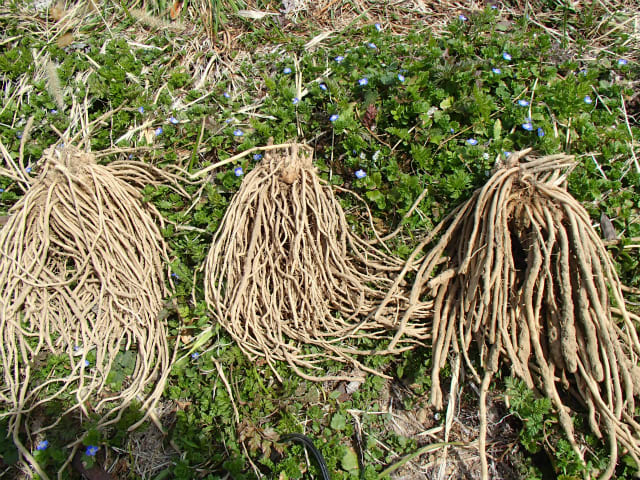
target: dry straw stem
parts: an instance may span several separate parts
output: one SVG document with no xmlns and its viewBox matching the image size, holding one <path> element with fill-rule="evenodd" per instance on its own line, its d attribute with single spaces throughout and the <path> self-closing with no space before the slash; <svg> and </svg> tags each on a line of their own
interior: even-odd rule
<svg viewBox="0 0 640 480">
<path fill-rule="evenodd" d="M 322 183 L 313 167 L 311 148 L 294 144 L 267 150 L 261 163 L 248 173 L 230 205 L 215 236 L 205 264 L 205 298 L 214 317 L 232 336 L 248 357 L 263 357 L 275 372 L 274 360 L 286 360 L 299 376 L 313 380 L 353 379 L 354 375 L 308 374 L 319 370 L 318 361 L 329 358 L 343 362 L 361 371 L 371 371 L 356 358 L 364 355 L 396 353 L 412 347 L 416 339 L 426 338 L 428 327 L 409 323 L 398 332 L 397 312 L 406 308 L 406 299 L 401 289 L 396 288 L 388 294 L 392 299 L 375 320 L 371 314 L 394 283 L 391 279 L 399 270 L 402 263 L 375 249 L 351 233 L 345 214 L 330 188 Z M 395 348 L 382 351 L 359 349 L 348 341 L 355 339 L 375 339 L 377 344 L 398 334 L 403 340 Z M 316 347 L 318 353 L 304 352 L 303 345 Z M 428 307 L 416 311 L 416 316 L 425 316 Z"/>
<path fill-rule="evenodd" d="M 54 426 L 64 414 L 77 410 L 102 414 L 101 426 L 113 423 L 133 399 L 141 400 L 143 409 L 149 411 L 161 395 L 169 370 L 171 359 L 165 327 L 156 320 L 166 294 L 164 264 L 166 247 L 158 226 L 163 221 L 154 207 L 142 203 L 139 190 L 128 182 L 144 184 L 150 176 L 135 162 L 98 165 L 92 155 L 71 147 L 48 149 L 44 154 L 42 171 L 25 194 L 12 209 L 7 223 L 0 232 L 0 351 L 3 383 L 0 394 L 16 444 L 26 457 L 30 458 L 18 436 L 21 424 L 27 425 L 26 417 L 37 408 L 63 396 L 76 398 L 68 410 L 31 435 L 36 435 Z M 135 367 L 120 391 L 112 391 L 106 381 L 119 352 L 135 353 Z M 67 367 L 53 370 L 44 378 L 32 374 L 44 366 L 51 355 L 58 355 Z"/>
<path fill-rule="evenodd" d="M 640 376 L 637 364 L 640 347 L 635 327 L 626 309 L 620 282 L 614 265 L 603 242 L 591 225 L 588 213 L 565 189 L 566 173 L 574 164 L 572 156 L 561 155 L 533 158 L 524 151 L 512 155 L 506 165 L 498 165 L 489 181 L 440 226 L 444 231 L 438 243 L 424 257 L 413 286 L 412 299 L 426 296 L 434 301 L 432 338 L 433 362 L 431 403 L 438 408 L 444 407 L 439 378 L 450 351 L 461 351 L 473 373 L 468 354 L 473 340 L 480 352 L 483 371 L 480 399 L 480 449 L 483 479 L 488 477 L 485 447 L 487 426 L 487 393 L 493 376 L 503 361 L 531 388 L 550 398 L 558 412 L 560 424 L 577 454 L 582 455 L 573 428 L 570 397 L 578 399 L 594 434 L 605 439 L 610 449 L 610 461 L 600 478 L 611 478 L 616 464 L 619 446 L 640 464 L 640 427 L 635 418 L 635 400 L 640 390 Z M 434 274 L 444 258 L 447 262 Z M 616 305 L 614 320 L 611 302 Z"/>
</svg>

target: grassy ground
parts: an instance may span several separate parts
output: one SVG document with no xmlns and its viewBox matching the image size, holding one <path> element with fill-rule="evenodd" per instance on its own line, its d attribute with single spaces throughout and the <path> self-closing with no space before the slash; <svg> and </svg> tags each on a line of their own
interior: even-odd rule
<svg viewBox="0 0 640 480">
<path fill-rule="evenodd" d="M 162 167 L 176 166 L 192 172 L 273 138 L 278 143 L 297 138 L 314 146 L 319 173 L 332 184 L 353 190 L 366 200 L 380 231 L 392 232 L 424 188 L 428 192 L 389 248 L 406 257 L 418 239 L 483 182 L 495 161 L 512 151 L 532 147 L 541 154 L 564 152 L 576 155 L 579 164 L 569 179 L 569 191 L 586 206 L 598 228 L 602 213 L 611 219 L 618 240 L 609 243 L 623 280 L 629 287 L 630 309 L 638 310 L 640 279 L 640 168 L 638 146 L 640 31 L 637 4 L 548 2 L 427 6 L 423 2 L 291 1 L 100 2 L 30 3 L 12 0 L 0 7 L 0 78 L 3 98 L 0 113 L 0 138 L 4 158 L 17 158 L 26 122 L 33 117 L 33 128 L 24 147 L 26 164 L 35 175 L 44 148 L 61 141 L 56 132 L 85 133 L 93 151 L 105 151 L 104 162 L 133 156 Z M 132 407 L 117 426 L 98 433 L 91 418 L 68 418 L 48 434 L 49 447 L 35 455 L 47 471 L 56 472 L 67 456 L 66 443 L 85 434 L 85 444 L 101 446 L 93 461 L 116 478 L 298 478 L 319 472 L 300 447 L 276 442 L 279 434 L 298 431 L 314 438 L 335 478 L 377 478 L 391 467 L 396 478 L 476 478 L 477 386 L 462 380 L 462 402 L 454 426 L 446 462 L 441 447 L 402 461 L 423 447 L 441 441 L 445 414 L 427 407 L 431 355 L 426 345 L 398 358 L 370 357 L 363 362 L 393 377 L 393 381 L 369 375 L 363 384 L 313 384 L 294 376 L 284 363 L 275 366 L 284 381 L 279 383 L 267 365 L 245 358 L 221 328 L 214 326 L 204 339 L 201 334 L 211 325 L 203 299 L 201 267 L 213 235 L 239 184 L 258 159 L 249 156 L 218 171 L 203 185 L 186 185 L 190 199 L 163 187 L 148 187 L 144 194 L 165 216 L 175 294 L 167 303 L 166 319 L 173 343 L 180 339 L 182 350 L 155 416 L 168 433 L 164 437 L 152 423 L 128 435 L 125 429 L 142 415 Z M 606 448 L 575 418 L 589 464 L 581 465 L 560 433 L 551 403 L 529 391 L 505 371 L 492 392 L 489 432 L 492 478 L 578 478 L 595 474 L 606 459 Z M 339 194 L 353 228 L 369 236 L 364 207 L 349 194 Z M 8 176 L 0 176 L 0 216 L 21 196 L 20 184 Z M 1 472 L 13 479 L 19 472 L 12 442 L 0 439 Z M 617 478 L 630 478 L 635 466 L 625 456 L 618 467 Z M 89 133 L 83 125 L 107 112 L 112 114 Z M 341 372 L 346 366 L 326 363 L 325 372 Z M 55 416 L 55 408 L 44 409 L 38 415 Z M 62 478 L 80 478 L 70 468 Z M 52 359 L 41 372 L 57 367 Z"/>
</svg>

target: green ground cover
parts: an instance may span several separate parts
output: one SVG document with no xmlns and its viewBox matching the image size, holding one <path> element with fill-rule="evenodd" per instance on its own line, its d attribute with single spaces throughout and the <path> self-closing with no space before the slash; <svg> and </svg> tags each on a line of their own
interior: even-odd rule
<svg viewBox="0 0 640 480">
<path fill-rule="evenodd" d="M 81 115 L 92 121 L 110 110 L 115 112 L 90 134 L 92 151 L 113 150 L 102 161 L 134 157 L 168 169 L 171 164 L 192 172 L 255 146 L 298 139 L 314 146 L 319 174 L 333 185 L 351 189 L 365 199 L 382 233 L 394 230 L 424 188 L 428 192 L 390 245 L 395 254 L 406 257 L 422 236 L 485 181 L 495 161 L 528 146 L 541 155 L 562 152 L 576 155 L 578 165 L 569 178 L 569 191 L 587 208 L 596 226 L 604 213 L 611 219 L 619 240 L 609 247 L 625 285 L 640 288 L 640 269 L 637 245 L 640 234 L 640 182 L 637 80 L 640 76 L 637 41 L 624 13 L 605 15 L 599 3 L 578 11 L 559 4 L 539 5 L 540 12 L 490 7 L 452 15 L 440 29 L 414 24 L 397 34 L 395 17 L 376 22 L 362 16 L 343 29 L 322 37 L 310 19 L 287 29 L 273 16 L 237 20 L 233 5 L 215 3 L 242 33 L 226 51 L 202 34 L 219 24 L 165 23 L 163 4 L 148 8 L 149 18 L 109 1 L 95 10 L 69 14 L 67 28 L 57 28 L 53 14 L 12 0 L 0 8 L 0 79 L 3 99 L 0 114 L 0 139 L 8 157 L 17 158 L 26 121 L 33 116 L 33 128 L 25 148 L 26 165 L 37 174 L 43 149 L 60 142 L 56 131 L 81 131 Z M 118 478 L 302 478 L 319 470 L 305 459 L 302 447 L 277 443 L 278 434 L 298 431 L 316 439 L 334 478 L 379 478 L 379 473 L 435 439 L 444 419 L 426 406 L 431 357 L 426 345 L 398 358 L 370 357 L 364 363 L 395 378 L 391 381 L 370 375 L 362 385 L 314 384 L 296 377 L 284 363 L 275 366 L 285 382 L 280 383 L 265 363 L 249 361 L 218 325 L 211 328 L 204 300 L 201 266 L 230 199 L 259 157 L 251 155 L 216 172 L 205 185 L 185 185 L 189 199 L 165 187 L 146 187 L 145 199 L 154 203 L 168 222 L 163 232 L 169 245 L 175 294 L 167 303 L 166 319 L 172 342 L 183 343 L 158 413 L 168 436 L 154 435 L 152 423 L 129 435 L 125 429 L 142 416 L 132 407 L 116 426 L 100 433 L 92 428 L 92 418 L 67 418 L 47 435 L 48 448 L 36 451 L 36 458 L 47 471 L 56 472 L 67 457 L 66 443 L 86 433 L 84 445 L 100 445 L 98 454 L 84 459 L 120 472 Z M 578 478 L 595 473 L 606 461 L 607 449 L 588 430 L 582 418 L 574 419 L 586 449 L 587 465 L 581 465 L 562 436 L 550 401 L 536 397 L 506 371 L 491 393 L 497 409 L 514 431 L 509 442 L 494 438 L 496 458 L 505 453 L 498 473 L 505 478 Z M 370 236 L 364 206 L 351 195 L 338 193 L 353 229 Z M 0 175 L 0 216 L 22 195 L 16 180 Z M 13 443 L 1 438 L 0 455 L 7 478 L 17 473 Z M 411 411 L 425 431 L 433 430 L 432 438 L 396 424 Z M 113 389 L 126 380 L 129 365 L 124 355 L 114 370 Z M 471 387 L 464 388 L 463 411 L 472 413 L 477 401 Z M 618 478 L 630 478 L 636 466 L 624 456 L 617 472 Z M 359 465 L 354 434 L 361 432 L 365 465 Z M 45 72 L 52 61 L 61 86 L 52 85 Z M 340 372 L 345 365 L 326 363 L 326 372 Z M 628 295 L 635 312 L 640 298 L 635 290 Z M 40 372 L 61 367 L 53 357 Z M 462 456 L 458 463 L 473 465 L 474 458 Z M 62 478 L 75 478 L 69 469 Z"/>
</svg>

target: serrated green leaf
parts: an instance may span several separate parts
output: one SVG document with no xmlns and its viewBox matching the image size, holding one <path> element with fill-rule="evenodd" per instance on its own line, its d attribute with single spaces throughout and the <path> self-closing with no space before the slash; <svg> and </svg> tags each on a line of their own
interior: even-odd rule
<svg viewBox="0 0 640 480">
<path fill-rule="evenodd" d="M 354 448 L 348 447 L 350 448 L 346 448 L 344 454 L 341 459 L 341 465 L 344 470 L 352 474 L 357 474 L 359 468 L 357 455 L 353 449 Z"/>
<path fill-rule="evenodd" d="M 497 119 L 494 124 L 493 129 L 493 137 L 496 141 L 497 140 L 501 138 L 502 127 L 501 119 Z"/>
<path fill-rule="evenodd" d="M 336 413 L 333 417 L 330 424 L 332 429 L 337 430 L 343 430 L 346 426 L 346 420 L 345 416 L 339 413 Z"/>
</svg>

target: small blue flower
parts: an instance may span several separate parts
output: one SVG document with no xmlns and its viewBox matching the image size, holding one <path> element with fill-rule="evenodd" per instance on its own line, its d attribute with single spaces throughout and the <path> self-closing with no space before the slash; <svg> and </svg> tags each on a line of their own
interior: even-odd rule
<svg viewBox="0 0 640 480">
<path fill-rule="evenodd" d="M 628 60 L 623 58 L 620 58 L 618 61 L 618 65 L 623 66 L 628 64 Z"/>
<path fill-rule="evenodd" d="M 490 8 L 495 10 L 499 8 L 495 5 L 491 5 L 491 6 Z"/>
<path fill-rule="evenodd" d="M 143 114 L 144 112 L 145 111 L 143 106 L 140 106 L 138 109 L 139 113 Z"/>
<path fill-rule="evenodd" d="M 340 63 L 344 60 L 344 56 L 338 55 L 340 56 L 336 56 L 334 60 L 338 63 Z"/>
<path fill-rule="evenodd" d="M 25 170 L 28 174 L 29 173 L 32 171 L 32 167 L 29 166 L 25 168 Z"/>
<path fill-rule="evenodd" d="M 253 159 L 256 161 L 258 161 L 262 159 L 263 157 L 263 155 L 259 153 L 257 153 L 253 155 Z"/>
<path fill-rule="evenodd" d="M 132 160 L 133 159 L 133 155 L 131 152 L 128 156 L 128 159 Z"/>
<path fill-rule="evenodd" d="M 463 22 L 466 22 L 468 19 L 465 15 L 461 14 L 457 17 Z"/>
<path fill-rule="evenodd" d="M 84 364 L 85 367 L 88 367 L 90 364 L 89 360 L 85 359 Z"/>
<path fill-rule="evenodd" d="M 452 126 L 449 130 L 451 134 L 455 133 L 455 130 Z"/>
<path fill-rule="evenodd" d="M 531 122 L 528 122 L 521 125 L 521 126 L 524 130 L 529 131 L 533 131 L 534 128 Z"/>
<path fill-rule="evenodd" d="M 234 168 L 234 173 L 236 177 L 239 177 L 243 175 L 244 173 L 242 167 L 238 166 L 239 167 Z"/>
<path fill-rule="evenodd" d="M 375 28 L 379 33 L 382 29 L 381 24 L 379 23 L 375 23 L 374 26 Z"/>
<path fill-rule="evenodd" d="M 200 353 L 199 352 L 195 352 L 191 354 L 191 358 L 195 360 L 196 360 L 200 357 Z"/>
<path fill-rule="evenodd" d="M 503 152 L 505 157 L 509 157 L 511 154 L 511 152 L 509 151 L 505 151 Z"/>
<path fill-rule="evenodd" d="M 492 72 L 495 74 L 500 74 L 502 73 L 500 68 L 494 67 L 493 69 L 492 67 Z"/>
<path fill-rule="evenodd" d="M 293 105 L 297 105 L 299 103 L 299 99 L 296 97 L 295 96 L 292 100 Z"/>
<path fill-rule="evenodd" d="M 586 68 L 580 70 L 579 74 L 585 76 L 587 75 L 588 71 Z"/>
<path fill-rule="evenodd" d="M 73 348 L 74 352 L 76 352 L 80 351 L 81 347 L 79 345 L 75 345 Z"/>
<path fill-rule="evenodd" d="M 327 91 L 327 87 L 326 84 L 322 83 L 320 83 L 319 86 L 320 89 L 324 91 Z"/>
<path fill-rule="evenodd" d="M 365 171 L 361 169 L 360 169 L 355 172 L 355 174 L 356 178 L 361 179 L 365 178 L 367 175 Z"/>
<path fill-rule="evenodd" d="M 19 132 L 15 132 L 17 133 L 15 134 L 18 139 L 22 139 L 23 134 L 22 131 L 17 131 Z"/>
<path fill-rule="evenodd" d="M 397 77 L 400 82 L 404 82 L 405 80 L 405 79 L 404 75 L 403 75 L 399 73 L 397 76 Z"/>
<path fill-rule="evenodd" d="M 223 94 L 223 98 L 224 97 L 228 99 L 230 98 L 230 94 L 228 92 L 224 92 Z"/>
<path fill-rule="evenodd" d="M 2 188 L 0 188 L 0 193 L 3 193 L 5 190 Z"/>
<path fill-rule="evenodd" d="M 233 119 L 231 118 L 229 118 L 225 120 L 225 123 L 229 124 L 233 122 Z"/>
<path fill-rule="evenodd" d="M 470 145 L 474 146 L 478 144 L 478 142 L 477 140 L 473 138 L 469 138 L 466 142 Z"/>
<path fill-rule="evenodd" d="M 329 119 L 332 122 L 336 122 L 334 121 L 338 120 L 339 116 L 338 114 L 334 114 L 330 116 Z"/>
<path fill-rule="evenodd" d="M 529 106 L 530 103 L 527 100 L 521 99 L 519 100 L 518 101 L 518 105 L 525 107 Z"/>
<path fill-rule="evenodd" d="M 537 130 L 537 133 L 538 137 L 544 137 L 545 135 L 545 133 L 543 129 L 539 127 Z"/>
<path fill-rule="evenodd" d="M 177 119 L 173 116 L 172 115 L 169 119 L 169 122 L 173 124 L 174 124 L 174 125 L 179 123 L 179 120 Z"/>
<path fill-rule="evenodd" d="M 178 277 L 177 273 L 173 272 L 171 274 L 172 279 L 173 278 L 179 279 L 179 275 Z"/>
<path fill-rule="evenodd" d="M 370 42 L 366 44 L 368 45 L 367 46 L 372 49 L 377 49 L 377 47 L 374 43 Z"/>
<path fill-rule="evenodd" d="M 285 67 L 283 70 L 284 75 L 285 74 L 289 74 L 292 73 L 292 69 L 289 67 Z"/>
<path fill-rule="evenodd" d="M 88 445 L 85 451 L 85 455 L 90 456 L 95 456 L 98 451 L 99 451 L 99 447 L 97 446 Z"/>
<path fill-rule="evenodd" d="M 155 135 L 158 136 L 162 134 L 163 132 L 163 131 L 162 127 L 158 127 L 155 131 Z"/>
<path fill-rule="evenodd" d="M 502 56 L 504 60 L 509 61 L 511 61 L 512 60 L 512 56 L 508 53 L 507 52 L 503 52 Z"/>
<path fill-rule="evenodd" d="M 53 110 L 50 110 L 51 115 L 52 114 L 56 114 L 58 113 L 56 109 L 51 109 Z"/>
<path fill-rule="evenodd" d="M 36 450 L 41 451 L 42 451 L 47 449 L 49 445 L 49 441 L 45 440 L 43 440 L 36 445 Z"/>
<path fill-rule="evenodd" d="M 244 135 L 244 132 L 240 129 L 235 129 L 233 133 L 234 136 L 239 137 Z"/>
<path fill-rule="evenodd" d="M 592 98 L 588 95 L 584 97 L 584 102 L 587 104 L 592 104 L 593 102 Z"/>
<path fill-rule="evenodd" d="M 360 79 L 359 78 L 358 82 L 360 86 L 364 86 L 368 84 L 368 78 L 366 77 L 364 77 Z"/>
</svg>

